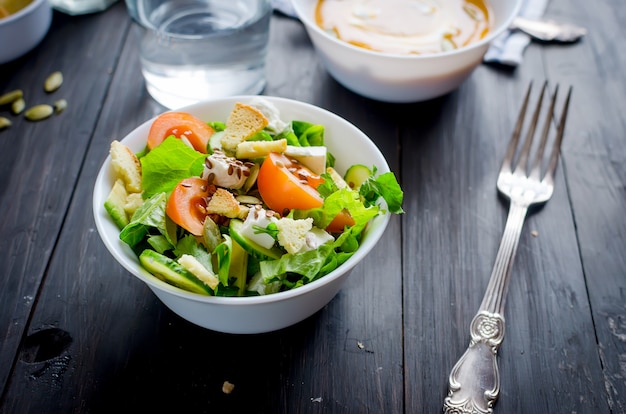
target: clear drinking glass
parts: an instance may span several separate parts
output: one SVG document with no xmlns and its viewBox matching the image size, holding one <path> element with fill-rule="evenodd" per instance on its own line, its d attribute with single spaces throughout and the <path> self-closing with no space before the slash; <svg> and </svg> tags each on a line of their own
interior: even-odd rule
<svg viewBox="0 0 626 414">
<path fill-rule="evenodd" d="M 265 68 L 272 8 L 269 0 L 125 0 L 139 41 L 141 68 L 148 92 L 158 102 L 170 109 L 188 105 L 202 100 L 229 96 L 258 94 L 264 89 L 266 82 Z"/>
</svg>

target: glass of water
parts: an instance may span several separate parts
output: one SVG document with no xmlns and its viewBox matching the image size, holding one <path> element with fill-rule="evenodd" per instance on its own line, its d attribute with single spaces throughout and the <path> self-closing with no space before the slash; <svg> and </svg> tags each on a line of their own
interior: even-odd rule
<svg viewBox="0 0 626 414">
<path fill-rule="evenodd" d="M 173 109 L 208 99 L 239 95 L 252 95 L 261 93 L 266 83 L 265 71 L 270 21 L 272 11 L 271 0 L 126 0 L 129 12 L 134 21 L 134 28 L 139 38 L 141 66 L 148 92 L 158 102 L 169 109 Z"/>
</svg>

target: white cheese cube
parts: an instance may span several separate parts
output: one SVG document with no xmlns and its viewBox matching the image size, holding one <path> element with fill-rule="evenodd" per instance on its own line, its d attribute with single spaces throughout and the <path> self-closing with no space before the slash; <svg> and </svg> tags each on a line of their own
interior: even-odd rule
<svg viewBox="0 0 626 414">
<path fill-rule="evenodd" d="M 333 236 L 328 233 L 324 230 L 317 227 L 312 227 L 310 231 L 305 235 L 305 244 L 301 251 L 313 250 L 326 243 L 334 241 Z"/>
<path fill-rule="evenodd" d="M 270 235 L 264 232 L 259 232 L 254 228 L 257 226 L 265 229 L 271 223 L 276 220 L 272 214 L 268 214 L 267 211 L 261 208 L 251 208 L 244 222 L 240 233 L 252 241 L 267 249 L 272 248 L 276 240 Z"/>
<path fill-rule="evenodd" d="M 326 147 L 322 146 L 296 147 L 288 145 L 286 151 L 285 149 L 284 154 L 294 159 L 311 170 L 314 174 L 321 175 L 326 171 L 326 161 L 327 151 Z"/>
</svg>

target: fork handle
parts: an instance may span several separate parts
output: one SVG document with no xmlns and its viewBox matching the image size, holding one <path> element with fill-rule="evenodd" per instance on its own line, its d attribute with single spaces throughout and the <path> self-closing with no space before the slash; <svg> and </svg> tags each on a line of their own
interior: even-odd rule
<svg viewBox="0 0 626 414">
<path fill-rule="evenodd" d="M 447 414 L 467 414 L 492 413 L 494 404 L 498 397 L 500 389 L 499 373 L 496 359 L 498 349 L 503 340 L 505 329 L 504 304 L 512 267 L 528 206 L 511 202 L 507 221 L 488 286 L 482 303 L 470 326 L 470 344 L 465 352 L 452 369 L 449 378 L 449 392 L 444 401 L 443 411 Z"/>
</svg>

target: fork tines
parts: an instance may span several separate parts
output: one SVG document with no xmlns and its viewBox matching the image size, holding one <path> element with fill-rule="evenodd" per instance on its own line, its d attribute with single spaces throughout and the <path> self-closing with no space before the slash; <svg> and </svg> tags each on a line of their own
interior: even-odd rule
<svg viewBox="0 0 626 414">
<path fill-rule="evenodd" d="M 532 87 L 532 81 L 528 88 L 503 162 L 501 171 L 506 171 L 525 176 L 528 168 L 528 161 L 533 139 L 540 115 L 544 96 L 548 86 L 547 80 L 543 86 L 527 131 L 525 140 L 516 164 L 513 163 L 523 127 L 526 111 L 529 103 Z M 558 85 L 557 83 L 550 103 L 550 107 L 545 119 L 541 137 L 535 158 L 529 173 L 531 178 L 540 179 L 542 161 L 552 122 L 554 118 L 554 110 L 558 93 Z M 544 180 L 552 181 L 558 160 L 572 90 L 570 86 L 559 121 L 554 144 L 545 172 Z"/>
</svg>

